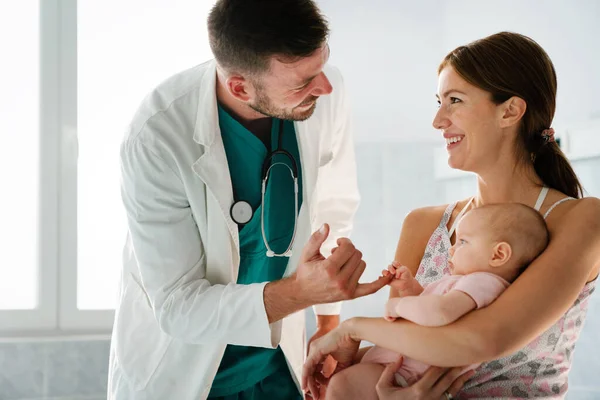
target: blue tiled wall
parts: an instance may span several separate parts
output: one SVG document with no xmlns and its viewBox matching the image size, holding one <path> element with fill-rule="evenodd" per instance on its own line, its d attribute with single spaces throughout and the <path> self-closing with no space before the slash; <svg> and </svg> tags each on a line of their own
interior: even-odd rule
<svg viewBox="0 0 600 400">
<path fill-rule="evenodd" d="M 11 343 L 0 343 L 0 400 L 97 400 L 106 399 L 106 393 L 108 370 L 109 340 L 104 340 L 84 341 L 54 341 Z"/>
</svg>

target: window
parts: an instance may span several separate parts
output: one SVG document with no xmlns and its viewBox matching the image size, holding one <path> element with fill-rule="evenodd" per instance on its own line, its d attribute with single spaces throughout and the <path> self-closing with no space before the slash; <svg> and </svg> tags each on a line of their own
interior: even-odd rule
<svg viewBox="0 0 600 400">
<path fill-rule="evenodd" d="M 0 234 L 0 248 L 3 259 L 0 268 L 0 330 L 7 331 L 38 329 L 51 329 L 56 326 L 57 308 L 57 200 L 57 153 L 56 94 L 56 44 L 47 44 L 57 42 L 56 22 L 42 23 L 42 16 L 52 1 L 42 3 L 31 1 L 0 4 L 0 47 L 3 52 L 3 60 L 0 64 L 0 78 L 3 94 L 0 98 L 0 136 L 3 151 L 0 157 L 0 177 L 3 187 L 0 199 L 0 216 L 2 223 Z"/>
<path fill-rule="evenodd" d="M 208 43 L 205 21 L 212 3 L 193 0 L 157 0 L 150 2 L 146 0 L 109 0 L 101 2 L 90 0 L 79 0 L 77 15 L 77 127 L 78 147 L 76 180 L 72 175 L 69 183 L 76 187 L 77 225 L 77 247 L 69 250 L 77 254 L 71 259 L 76 260 L 77 292 L 76 297 L 77 311 L 67 313 L 66 325 L 77 325 L 83 310 L 109 310 L 115 307 L 123 247 L 127 231 L 126 221 L 120 194 L 119 147 L 127 127 L 144 96 L 169 76 L 198 64 L 212 57 Z M 67 304 L 76 304 L 68 299 Z"/>
<path fill-rule="evenodd" d="M 4 262 L 0 266 L 0 331 L 55 330 L 82 330 L 107 331 L 111 328 L 127 227 L 120 196 L 119 149 L 123 135 L 143 97 L 162 81 L 175 73 L 194 66 L 212 57 L 208 42 L 205 22 L 212 3 L 193 0 L 109 0 L 101 2 L 89 0 L 39 0 L 0 4 L 0 45 L 9 63 L 0 64 L 3 94 L 0 100 L 0 138 L 6 147 L 0 159 L 0 177 L 3 187 L 0 203 L 0 216 L 3 222 L 0 237 Z"/>
<path fill-rule="evenodd" d="M 3 94 L 0 98 L 0 141 L 4 150 L 0 158 L 0 179 L 3 187 L 0 199 L 0 220 L 3 221 L 0 231 L 0 239 L 3 261 L 0 265 L 0 309 L 35 309 L 39 302 L 37 279 L 38 232 L 39 124 L 39 8 L 37 3 L 29 1 L 0 4 L 0 47 L 3 53 L 2 62 L 0 66 L 0 80 Z"/>
</svg>

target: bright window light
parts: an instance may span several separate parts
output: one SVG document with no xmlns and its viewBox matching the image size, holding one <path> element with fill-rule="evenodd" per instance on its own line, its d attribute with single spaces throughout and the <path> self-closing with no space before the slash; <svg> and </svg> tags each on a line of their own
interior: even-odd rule
<svg viewBox="0 0 600 400">
<path fill-rule="evenodd" d="M 123 135 L 137 108 L 146 94 L 169 76 L 212 58 L 206 32 L 206 19 L 212 2 L 193 0 L 107 0 L 103 1 L 81 0 L 78 4 L 78 128 L 79 148 L 78 183 L 78 309 L 111 309 L 115 307 L 123 247 L 127 232 L 126 220 L 120 196 L 119 149 Z"/>
<path fill-rule="evenodd" d="M 0 2 L 0 48 L 2 52 L 2 60 L 0 64 L 0 137 L 1 148 L 0 163 L 0 180 L 2 187 L 0 198 L 0 252 L 2 259 L 0 263 L 0 309 L 24 310 L 36 308 L 38 303 L 38 232 L 39 123 L 39 3 L 35 1 Z"/>
</svg>

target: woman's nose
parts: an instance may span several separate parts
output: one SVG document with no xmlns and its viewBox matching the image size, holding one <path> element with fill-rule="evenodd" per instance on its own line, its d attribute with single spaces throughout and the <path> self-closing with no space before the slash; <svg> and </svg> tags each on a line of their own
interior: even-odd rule
<svg viewBox="0 0 600 400">
<path fill-rule="evenodd" d="M 432 122 L 432 125 L 435 129 L 440 130 L 446 129 L 450 124 L 450 122 L 445 113 L 442 107 L 440 107 L 435 115 L 435 116 Z"/>
</svg>

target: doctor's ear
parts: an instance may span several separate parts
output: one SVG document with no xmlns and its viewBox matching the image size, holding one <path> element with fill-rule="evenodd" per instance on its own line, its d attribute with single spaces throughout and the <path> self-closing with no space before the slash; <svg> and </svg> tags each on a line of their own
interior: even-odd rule
<svg viewBox="0 0 600 400">
<path fill-rule="evenodd" d="M 510 260 L 512 253 L 512 247 L 506 242 L 501 242 L 496 244 L 493 248 L 491 258 L 489 262 L 490 266 L 495 267 L 499 267 L 505 264 Z"/>
<path fill-rule="evenodd" d="M 251 99 L 251 94 L 254 90 L 254 89 L 248 80 L 240 75 L 232 75 L 227 78 L 226 82 L 226 86 L 228 93 L 238 100 L 243 102 L 247 102 Z"/>
<path fill-rule="evenodd" d="M 525 101 L 521 97 L 514 96 L 509 99 L 500 105 L 502 113 L 500 123 L 500 127 L 505 128 L 516 124 L 520 122 L 527 109 L 527 105 Z"/>
</svg>

